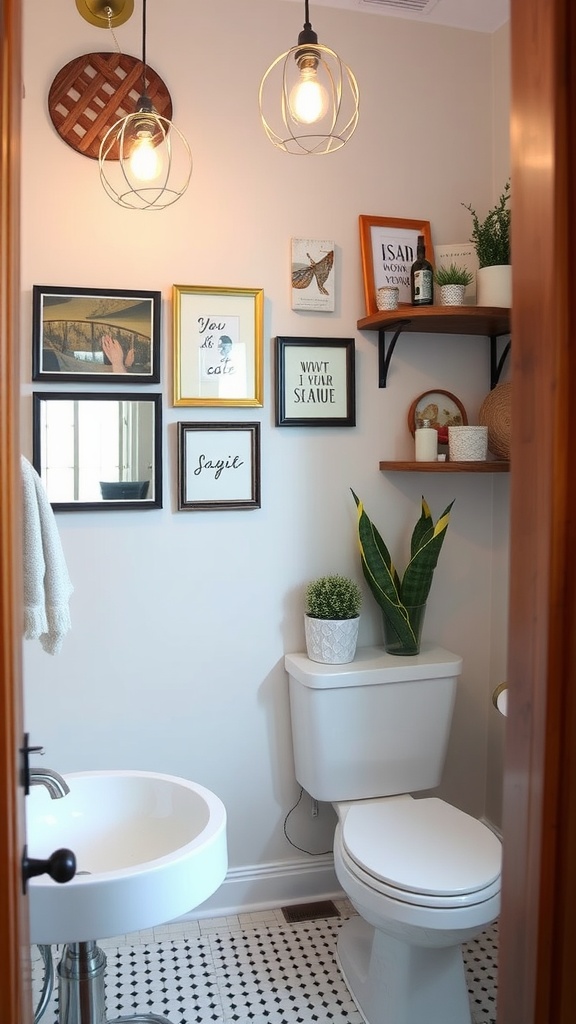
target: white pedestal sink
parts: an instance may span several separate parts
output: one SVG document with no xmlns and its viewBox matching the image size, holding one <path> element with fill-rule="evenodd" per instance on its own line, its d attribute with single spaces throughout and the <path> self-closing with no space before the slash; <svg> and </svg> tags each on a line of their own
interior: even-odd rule
<svg viewBox="0 0 576 1024">
<path fill-rule="evenodd" d="M 77 855 L 77 875 L 67 884 L 58 884 L 46 875 L 31 879 L 28 887 L 30 911 L 31 942 L 38 944 L 77 943 L 128 933 L 173 920 L 204 902 L 221 884 L 227 871 L 226 812 L 221 800 L 205 787 L 177 777 L 147 772 L 118 770 L 72 773 L 64 777 L 71 791 L 62 799 L 51 799 L 44 787 L 34 787 L 27 799 L 27 843 L 30 857 L 47 858 L 57 847 L 68 847 Z"/>
</svg>

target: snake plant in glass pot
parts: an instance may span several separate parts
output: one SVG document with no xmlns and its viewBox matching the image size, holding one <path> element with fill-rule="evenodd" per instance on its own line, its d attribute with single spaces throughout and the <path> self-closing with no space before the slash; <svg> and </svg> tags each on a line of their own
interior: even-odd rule
<svg viewBox="0 0 576 1024">
<path fill-rule="evenodd" d="M 452 501 L 434 524 L 427 501 L 422 496 L 421 515 L 415 525 L 411 538 L 410 559 L 401 580 L 387 547 L 379 532 L 366 513 L 362 502 L 352 490 L 358 513 L 358 535 L 362 568 L 366 580 L 382 612 L 384 629 L 385 647 L 389 653 L 399 655 L 415 655 L 419 653 L 421 633 L 426 604 L 434 573 L 449 523 Z"/>
</svg>

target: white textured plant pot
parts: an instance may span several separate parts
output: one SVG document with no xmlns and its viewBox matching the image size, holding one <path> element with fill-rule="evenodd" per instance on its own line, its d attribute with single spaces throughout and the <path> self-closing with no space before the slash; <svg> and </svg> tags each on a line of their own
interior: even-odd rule
<svg viewBox="0 0 576 1024">
<path fill-rule="evenodd" d="M 309 659 L 316 662 L 331 664 L 343 664 L 353 661 L 356 650 L 360 617 L 344 620 L 336 620 L 316 619 L 305 614 L 305 632 L 307 652 Z"/>
<path fill-rule="evenodd" d="M 479 268 L 476 273 L 477 296 L 476 300 L 478 306 L 493 306 L 510 308 L 512 303 L 512 268 L 510 264 Z"/>
<path fill-rule="evenodd" d="M 463 305 L 466 289 L 466 285 L 456 284 L 441 285 L 440 291 L 441 301 L 441 305 Z"/>
<path fill-rule="evenodd" d="M 473 461 L 485 461 L 487 457 L 487 450 L 488 430 L 487 426 L 448 426 L 449 448 L 449 460 L 454 462 Z"/>
</svg>

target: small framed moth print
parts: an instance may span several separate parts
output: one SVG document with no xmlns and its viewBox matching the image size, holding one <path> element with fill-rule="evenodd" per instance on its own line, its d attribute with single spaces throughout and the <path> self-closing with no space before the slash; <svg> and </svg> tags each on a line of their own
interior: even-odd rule
<svg viewBox="0 0 576 1024">
<path fill-rule="evenodd" d="M 331 339 L 278 337 L 276 341 L 275 363 L 276 371 L 276 426 L 356 426 L 355 398 L 355 344 L 353 338 L 335 338 Z"/>
<path fill-rule="evenodd" d="M 332 312 L 335 308 L 335 250 L 334 241 L 293 238 L 291 242 L 291 308 L 297 310 Z"/>
</svg>

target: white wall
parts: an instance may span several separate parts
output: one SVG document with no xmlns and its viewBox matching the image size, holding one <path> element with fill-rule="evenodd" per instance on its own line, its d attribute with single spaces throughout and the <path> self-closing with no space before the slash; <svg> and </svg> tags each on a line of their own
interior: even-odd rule
<svg viewBox="0 0 576 1024">
<path fill-rule="evenodd" d="M 48 89 L 59 68 L 81 53 L 114 48 L 109 33 L 86 24 L 69 0 L 25 1 L 25 100 L 23 119 L 23 444 L 31 455 L 31 294 L 32 284 L 157 289 L 163 293 L 164 510 L 57 515 L 75 593 L 72 600 L 73 629 L 60 655 L 51 659 L 34 643 L 25 644 L 26 724 L 34 742 L 45 744 L 46 763 L 61 771 L 117 766 L 156 770 L 192 778 L 217 792 L 228 809 L 230 863 L 244 901 L 307 895 L 303 866 L 320 864 L 317 886 L 330 884 L 323 864 L 293 849 L 283 836 L 283 819 L 299 794 L 293 770 L 283 653 L 303 648 L 303 587 L 315 575 L 337 570 L 360 578 L 351 485 L 363 499 L 402 568 L 423 490 L 435 516 L 455 497 L 453 515 L 428 607 L 424 636 L 464 655 L 464 668 L 442 793 L 475 815 L 485 811 L 487 733 L 492 682 L 491 643 L 501 644 L 490 605 L 508 554 L 492 561 L 493 525 L 507 515 L 506 487 L 486 476 L 383 475 L 378 460 L 411 455 L 406 411 L 418 393 L 439 386 L 459 395 L 473 423 L 489 386 L 488 342 L 483 338 L 406 335 L 397 345 L 386 390 L 377 389 L 377 335 L 355 329 L 364 311 L 358 232 L 359 213 L 429 219 L 434 243 L 467 240 L 471 223 L 462 201 L 486 210 L 493 197 L 492 39 L 487 35 L 319 7 L 313 27 L 356 71 L 361 92 L 361 120 L 355 136 L 343 151 L 327 158 L 296 158 L 274 151 L 258 123 L 257 94 L 260 77 L 276 54 L 296 43 L 302 17 L 295 5 L 272 0 L 215 0 L 202 4 L 148 5 L 148 59 L 172 91 L 175 121 L 191 142 L 194 156 L 193 182 L 184 198 L 163 213 L 123 212 L 104 195 L 95 164 L 64 145 L 46 113 Z M 172 407 L 171 284 L 264 288 L 265 399 L 262 410 L 177 408 Z M 262 423 L 262 509 L 179 514 L 176 509 L 176 422 L 254 419 Z M 273 339 L 278 335 L 356 337 L 358 417 L 355 429 L 274 427 Z M 290 310 L 289 255 L 292 236 L 335 239 L 338 265 L 336 311 L 332 314 L 297 313 Z M 328 807 L 313 821 L 305 801 L 291 820 L 298 845 L 319 851 L 330 847 L 333 814 Z M 379 618 L 367 591 L 359 643 L 380 642 Z M 115 31 L 123 51 L 140 54 L 140 15 Z"/>
</svg>

